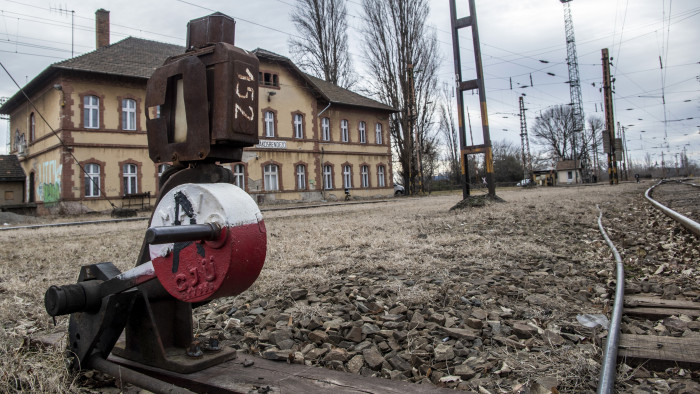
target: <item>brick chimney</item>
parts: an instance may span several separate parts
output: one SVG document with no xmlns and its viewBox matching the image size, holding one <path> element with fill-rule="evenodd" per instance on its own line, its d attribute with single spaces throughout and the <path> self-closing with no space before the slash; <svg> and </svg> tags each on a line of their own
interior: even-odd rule
<svg viewBox="0 0 700 394">
<path fill-rule="evenodd" d="M 96 49 L 97 49 L 110 45 L 110 27 L 109 16 L 110 12 L 101 8 L 96 11 Z"/>
</svg>

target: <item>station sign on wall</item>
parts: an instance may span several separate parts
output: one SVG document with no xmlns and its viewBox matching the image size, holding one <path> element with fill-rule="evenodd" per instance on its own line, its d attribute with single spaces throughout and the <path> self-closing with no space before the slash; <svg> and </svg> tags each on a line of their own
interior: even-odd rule
<svg viewBox="0 0 700 394">
<path fill-rule="evenodd" d="M 286 141 L 264 140 L 260 140 L 258 144 L 254 146 L 257 148 L 280 149 L 286 149 Z"/>
</svg>

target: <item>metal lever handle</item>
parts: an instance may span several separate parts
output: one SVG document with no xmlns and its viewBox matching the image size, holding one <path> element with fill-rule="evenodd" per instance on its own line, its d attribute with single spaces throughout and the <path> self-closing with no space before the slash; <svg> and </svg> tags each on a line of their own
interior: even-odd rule
<svg viewBox="0 0 700 394">
<path fill-rule="evenodd" d="M 197 224 L 174 226 L 151 227 L 147 229 L 145 239 L 148 244 L 160 244 L 204 240 L 214 240 L 218 238 L 221 233 L 221 227 L 216 223 L 207 223 L 203 224 Z"/>
</svg>

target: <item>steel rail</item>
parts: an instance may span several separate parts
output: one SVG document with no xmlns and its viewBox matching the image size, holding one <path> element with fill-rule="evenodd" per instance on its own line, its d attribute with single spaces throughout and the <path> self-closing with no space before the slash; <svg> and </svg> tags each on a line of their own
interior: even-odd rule
<svg viewBox="0 0 700 394">
<path fill-rule="evenodd" d="M 11 230 L 32 229 L 51 227 L 77 226 L 82 225 L 97 224 L 149 220 L 150 217 L 145 216 L 143 217 L 116 219 L 110 219 L 87 221 L 68 222 L 44 224 L 27 225 L 4 227 L 0 226 L 0 231 Z M 324 204 L 320 204 L 271 208 L 261 208 L 260 212 L 268 212 L 294 210 L 340 206 L 343 205 L 359 205 L 383 203 L 388 203 L 397 200 L 387 199 L 380 199 L 382 200 L 377 200 L 350 202 L 341 202 Z"/>
<path fill-rule="evenodd" d="M 32 229 L 50 227 L 59 227 L 80 225 L 97 224 L 111 223 L 120 222 L 126 222 L 144 220 L 148 220 L 150 217 L 138 217 L 136 218 L 110 219 L 87 221 L 72 222 L 52 223 L 47 224 L 27 225 L 7 227 L 0 227 L 0 231 L 11 230 L 28 229 Z"/>
<path fill-rule="evenodd" d="M 655 200 L 651 197 L 651 193 L 654 188 L 666 182 L 663 180 L 652 186 L 645 192 L 645 196 L 650 203 L 665 214 L 673 219 L 679 223 L 700 238 L 700 224 L 685 216 L 669 208 Z"/>
<path fill-rule="evenodd" d="M 598 226 L 606 242 L 612 251 L 616 262 L 616 282 L 615 295 L 613 307 L 604 354 L 599 382 L 597 392 L 599 394 L 605 394 L 613 392 L 616 375 L 616 364 L 620 334 L 620 325 L 622 318 L 624 291 L 624 269 L 621 257 L 619 253 L 607 234 L 602 224 L 602 210 L 597 206 L 599 211 Z"/>
<path fill-rule="evenodd" d="M 165 382 L 136 371 L 106 360 L 98 356 L 93 356 L 89 361 L 89 366 L 106 373 L 121 381 L 126 382 L 155 393 L 182 394 L 189 394 L 193 392 L 185 388 L 177 386 L 171 383 Z"/>
</svg>

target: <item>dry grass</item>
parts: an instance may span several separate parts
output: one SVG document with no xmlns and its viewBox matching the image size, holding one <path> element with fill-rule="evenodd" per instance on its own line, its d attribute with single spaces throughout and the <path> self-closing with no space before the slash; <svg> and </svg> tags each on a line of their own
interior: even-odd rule
<svg viewBox="0 0 700 394">
<path fill-rule="evenodd" d="M 629 184 L 615 187 L 601 186 L 498 191 L 506 203 L 449 211 L 462 197 L 458 193 L 421 198 L 401 198 L 385 203 L 317 208 L 294 211 L 272 211 L 265 214 L 268 236 L 268 258 L 259 279 L 248 292 L 252 297 L 283 297 L 292 289 L 300 287 L 309 289 L 341 283 L 349 275 L 364 276 L 381 273 L 386 276 L 385 288 L 394 293 L 397 300 L 407 305 L 449 302 L 446 294 L 468 292 L 471 279 L 478 280 L 483 272 L 527 266 L 531 270 L 538 270 L 538 260 L 565 259 L 587 265 L 586 270 L 593 271 L 611 267 L 599 237 L 596 223 L 598 203 L 603 209 L 621 210 L 640 186 Z M 65 370 L 60 350 L 44 349 L 26 345 L 26 338 L 47 332 L 66 332 L 67 317 L 58 318 L 56 329 L 43 309 L 43 294 L 50 285 L 74 283 L 81 265 L 111 260 L 123 271 L 133 266 L 146 225 L 145 221 L 127 223 L 0 232 L 0 371 L 0 391 L 63 392 L 81 390 L 74 377 Z M 443 281 L 439 290 L 403 286 L 404 280 L 426 276 Z M 550 306 L 567 318 L 581 310 L 575 300 L 552 299 Z M 307 307 L 300 307 L 300 313 L 311 316 L 319 312 Z M 585 278 L 571 278 L 583 285 L 590 285 Z M 583 365 L 579 374 L 591 375 Z M 564 276 L 576 276 L 577 272 L 562 272 Z"/>
</svg>

